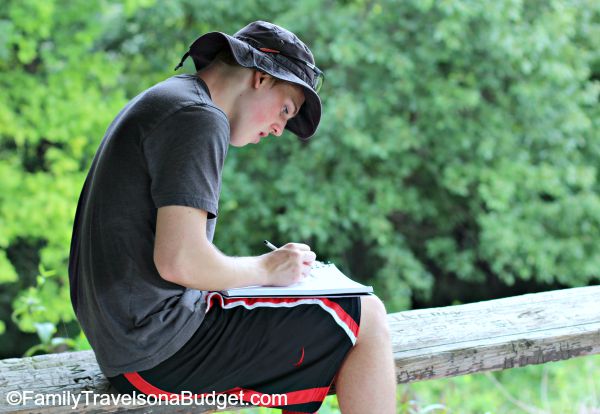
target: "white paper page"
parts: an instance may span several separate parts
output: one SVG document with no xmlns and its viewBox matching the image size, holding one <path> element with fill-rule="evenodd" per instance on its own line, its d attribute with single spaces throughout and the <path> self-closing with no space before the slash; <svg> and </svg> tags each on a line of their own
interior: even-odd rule
<svg viewBox="0 0 600 414">
<path fill-rule="evenodd" d="M 305 292 L 301 294 L 306 294 L 311 291 L 333 291 L 340 292 L 340 291 L 356 289 L 363 290 L 365 286 L 352 280 L 347 277 L 333 264 L 324 264 L 321 262 L 316 262 L 312 267 L 310 276 L 295 284 L 283 287 L 267 286 L 251 286 L 226 290 L 230 295 L 237 294 L 241 294 L 245 292 L 256 295 L 275 295 L 288 294 L 293 295 L 294 293 Z"/>
</svg>

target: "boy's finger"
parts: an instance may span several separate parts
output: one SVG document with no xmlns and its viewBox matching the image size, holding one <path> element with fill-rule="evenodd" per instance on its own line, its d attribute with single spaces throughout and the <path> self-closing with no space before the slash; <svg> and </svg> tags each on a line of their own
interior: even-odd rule
<svg viewBox="0 0 600 414">
<path fill-rule="evenodd" d="M 306 250 L 310 251 L 310 246 L 307 245 L 302 243 L 298 243 L 290 242 L 291 243 L 287 243 L 284 247 L 290 248 L 298 250 Z"/>
<path fill-rule="evenodd" d="M 303 254 L 303 263 L 310 263 L 314 262 L 316 258 L 316 254 L 314 252 L 310 251 L 309 251 Z"/>
</svg>

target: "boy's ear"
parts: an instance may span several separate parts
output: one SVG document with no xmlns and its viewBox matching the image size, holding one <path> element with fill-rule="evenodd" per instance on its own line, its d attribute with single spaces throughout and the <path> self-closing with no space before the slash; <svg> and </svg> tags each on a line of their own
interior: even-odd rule
<svg viewBox="0 0 600 414">
<path fill-rule="evenodd" d="M 267 85 L 275 80 L 274 79 L 271 75 L 265 73 L 258 70 L 254 70 L 253 76 L 252 79 L 252 86 L 257 89 L 259 88 L 262 83 L 263 85 L 263 83 Z"/>
</svg>

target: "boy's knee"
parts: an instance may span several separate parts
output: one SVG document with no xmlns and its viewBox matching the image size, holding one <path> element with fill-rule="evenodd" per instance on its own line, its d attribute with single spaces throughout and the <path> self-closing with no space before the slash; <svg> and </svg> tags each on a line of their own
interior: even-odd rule
<svg viewBox="0 0 600 414">
<path fill-rule="evenodd" d="M 361 296 L 361 320 L 359 332 L 359 340 L 365 337 L 383 337 L 388 341 L 390 337 L 389 327 L 387 321 L 387 314 L 384 303 L 375 295 Z"/>
</svg>

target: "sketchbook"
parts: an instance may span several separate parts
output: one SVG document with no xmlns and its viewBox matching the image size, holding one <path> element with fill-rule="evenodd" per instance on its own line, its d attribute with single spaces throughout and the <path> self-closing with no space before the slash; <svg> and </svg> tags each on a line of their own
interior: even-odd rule
<svg viewBox="0 0 600 414">
<path fill-rule="evenodd" d="M 246 287 L 229 289 L 219 292 L 223 295 L 229 297 L 284 297 L 307 296 L 348 296 L 365 295 L 373 293 L 373 288 L 359 283 L 352 280 L 345 275 L 333 264 L 329 263 L 315 262 L 311 268 L 310 276 L 295 284 L 283 287 L 273 286 L 250 286 Z"/>
</svg>

